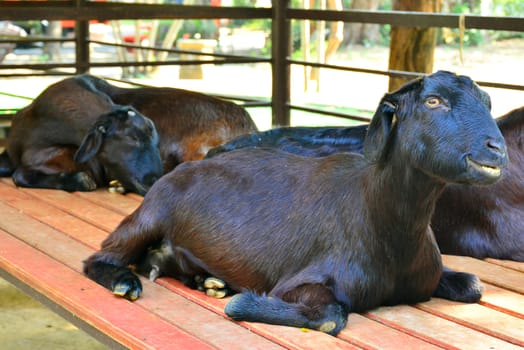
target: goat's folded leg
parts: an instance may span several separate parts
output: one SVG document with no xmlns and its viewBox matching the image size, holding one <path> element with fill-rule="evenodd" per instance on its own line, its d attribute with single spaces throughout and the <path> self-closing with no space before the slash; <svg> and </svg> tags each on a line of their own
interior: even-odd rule
<svg viewBox="0 0 524 350">
<path fill-rule="evenodd" d="M 67 191 L 91 191 L 97 188 L 96 182 L 86 172 L 76 172 L 68 173 L 64 172 L 47 174 L 43 172 L 25 167 L 21 167 L 16 169 L 12 176 L 14 182 L 17 186 L 33 188 L 42 188 L 59 189 Z"/>
<path fill-rule="evenodd" d="M 225 312 L 228 316 L 237 321 L 258 322 L 281 325 L 318 330 L 332 335 L 336 335 L 346 326 L 347 322 L 348 312 L 344 306 L 334 300 L 327 302 L 320 302 L 317 300 L 313 304 L 305 301 L 299 297 L 296 302 L 289 302 L 277 297 L 263 295 L 259 295 L 250 291 L 246 291 L 233 296 L 225 308 Z M 302 292 L 308 292 L 304 288 Z"/>
<path fill-rule="evenodd" d="M 475 275 L 467 273 L 454 271 L 448 268 L 444 268 L 438 285 L 433 295 L 433 296 L 461 302 L 471 303 L 478 302 L 482 295 L 483 288 L 479 278 Z"/>
</svg>

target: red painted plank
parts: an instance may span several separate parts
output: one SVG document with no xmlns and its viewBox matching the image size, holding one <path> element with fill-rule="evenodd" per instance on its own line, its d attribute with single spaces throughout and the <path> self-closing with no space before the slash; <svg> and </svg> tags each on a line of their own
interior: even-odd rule
<svg viewBox="0 0 524 350">
<path fill-rule="evenodd" d="M 0 231 L 0 267 L 5 271 L 77 316 L 93 325 L 124 345 L 133 348 L 171 349 L 175 348 L 212 349 L 213 347 L 177 328 L 169 323 L 126 300 L 116 298 L 110 294 L 105 292 L 102 287 L 69 268 L 50 259 L 45 255 L 11 236 L 4 231 Z"/>
</svg>

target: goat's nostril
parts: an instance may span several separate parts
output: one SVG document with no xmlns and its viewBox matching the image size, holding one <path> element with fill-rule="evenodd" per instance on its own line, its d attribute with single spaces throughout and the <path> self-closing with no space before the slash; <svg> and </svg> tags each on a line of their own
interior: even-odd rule
<svg viewBox="0 0 524 350">
<path fill-rule="evenodd" d="M 486 144 L 488 148 L 492 149 L 493 151 L 501 154 L 504 155 L 506 147 L 504 141 L 500 141 L 492 139 L 489 139 Z"/>
</svg>

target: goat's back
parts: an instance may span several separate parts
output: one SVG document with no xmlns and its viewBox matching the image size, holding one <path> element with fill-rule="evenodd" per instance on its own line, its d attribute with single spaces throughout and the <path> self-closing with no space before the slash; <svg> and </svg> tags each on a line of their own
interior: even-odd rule
<svg viewBox="0 0 524 350">
<path fill-rule="evenodd" d="M 257 131 L 257 127 L 246 110 L 235 103 L 197 92 L 181 89 L 165 87 L 151 87 L 125 88 L 113 85 L 99 78 L 87 74 L 79 77 L 100 92 L 108 95 L 117 104 L 131 105 L 148 117 L 155 123 L 160 136 L 160 148 L 166 172 L 181 162 L 202 159 L 209 150 L 230 140 L 237 136 Z"/>
<path fill-rule="evenodd" d="M 13 164 L 17 166 L 24 151 L 30 148 L 36 149 L 59 144 L 71 145 L 77 144 L 99 116 L 111 110 L 112 104 L 108 98 L 100 94 L 94 94 L 78 85 L 72 77 L 51 85 L 47 88 L 29 105 L 17 112 L 13 120 L 6 148 Z"/>
</svg>

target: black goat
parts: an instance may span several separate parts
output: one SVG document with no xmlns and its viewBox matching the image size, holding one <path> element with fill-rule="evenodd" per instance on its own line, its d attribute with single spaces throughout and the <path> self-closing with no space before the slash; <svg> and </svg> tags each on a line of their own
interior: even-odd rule
<svg viewBox="0 0 524 350">
<path fill-rule="evenodd" d="M 316 157 L 329 155 L 334 153 L 345 152 L 352 152 L 363 153 L 363 142 L 368 126 L 364 124 L 352 127 L 281 127 L 259 132 L 255 132 L 248 134 L 239 136 L 224 144 L 211 149 L 207 154 L 205 158 L 209 158 L 221 153 L 228 152 L 237 149 L 249 147 L 262 147 L 277 148 L 289 153 L 298 154 L 303 156 Z"/>
<path fill-rule="evenodd" d="M 13 120 L 5 150 L 0 156 L 0 177 L 12 176 L 16 186 L 61 189 L 69 191 L 90 191 L 98 187 L 107 186 L 111 180 L 118 180 L 126 189 L 143 195 L 162 174 L 162 165 L 159 150 L 159 137 L 152 121 L 130 106 L 117 106 L 106 96 L 76 83 L 75 79 L 67 79 L 49 86 L 28 106 L 17 112 Z"/>
<path fill-rule="evenodd" d="M 443 268 L 440 254 L 429 225 L 436 200 L 448 182 L 487 184 L 495 182 L 507 160 L 504 140 L 482 99 L 483 94 L 469 78 L 446 72 L 439 72 L 407 84 L 395 92 L 383 97 L 368 129 L 364 147 L 364 156 L 353 153 L 339 153 L 328 157 L 306 158 L 275 150 L 245 149 L 228 152 L 202 161 L 184 163 L 155 183 L 138 209 L 130 215 L 104 240 L 100 251 L 87 258 L 83 265 L 86 275 L 117 294 L 134 301 L 142 291 L 140 280 L 128 266 L 141 261 L 151 246 L 167 240 L 173 249 L 171 273 L 182 280 L 209 273 L 225 281 L 236 293 L 224 310 L 232 319 L 313 328 L 335 335 L 346 325 L 348 312 L 360 312 L 383 305 L 420 302 L 435 296 L 466 302 L 477 302 L 481 296 L 481 284 L 476 276 Z"/>
<path fill-rule="evenodd" d="M 497 124 L 506 141 L 508 150 L 509 166 L 503 170 L 501 179 L 494 186 L 476 186 L 457 184 L 448 185 L 437 202 L 431 225 L 442 253 L 487 258 L 507 259 L 524 262 L 524 187 L 524 108 L 520 107 L 496 119 Z M 287 152 L 304 156 L 317 157 L 342 152 L 353 152 L 362 153 L 367 124 L 354 127 L 286 127 L 240 136 L 223 145 L 210 150 L 207 157 L 245 147 L 262 147 L 277 148 Z"/>
</svg>

